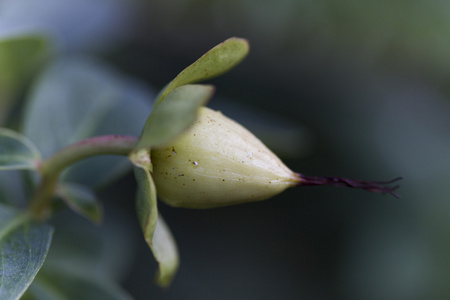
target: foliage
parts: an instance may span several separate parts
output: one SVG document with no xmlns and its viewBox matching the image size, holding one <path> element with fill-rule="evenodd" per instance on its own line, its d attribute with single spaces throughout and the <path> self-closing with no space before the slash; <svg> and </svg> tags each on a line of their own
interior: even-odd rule
<svg viewBox="0 0 450 300">
<path fill-rule="evenodd" d="M 137 215 L 146 241 L 159 265 L 156 283 L 162 286 L 169 286 L 179 266 L 178 252 L 174 238 L 157 208 L 157 193 L 152 179 L 149 149 L 169 141 L 184 131 L 195 118 L 198 108 L 211 98 L 214 90 L 210 85 L 190 84 L 219 75 L 232 68 L 244 58 L 248 51 L 247 41 L 233 37 L 214 48 L 178 75 L 156 98 L 152 109 L 150 100 L 156 96 L 149 88 L 124 77 L 100 62 L 80 57 L 56 57 L 48 62 L 30 92 L 24 108 L 23 134 L 7 128 L 0 128 L 0 171 L 9 172 L 31 171 L 22 174 L 23 182 L 11 189 L 28 190 L 29 200 L 11 199 L 16 193 L 8 190 L 8 176 L 2 177 L 0 201 L 0 233 L 1 270 L 0 275 L 0 298 L 6 300 L 17 299 L 24 295 L 23 299 L 131 299 L 128 295 L 114 283 L 114 279 L 104 273 L 94 274 L 88 272 L 95 249 L 87 249 L 86 254 L 79 256 L 84 250 L 75 245 L 69 252 L 61 250 L 68 246 L 63 243 L 57 243 L 42 271 L 38 273 L 43 264 L 51 245 L 53 230 L 67 230 L 67 225 L 50 224 L 64 205 L 95 223 L 101 222 L 103 216 L 101 203 L 97 200 L 93 189 L 119 177 L 134 166 L 138 189 L 136 199 Z M 35 63 L 33 59 L 24 60 L 16 55 L 40 56 L 43 47 L 33 47 L 28 44 L 47 45 L 44 38 L 24 36 L 0 42 L 0 56 L 3 55 L 2 74 L 11 74 L 17 77 L 8 81 L 6 77 L 0 82 L 4 86 L 16 84 L 24 70 L 32 69 Z M 121 154 L 126 157 L 119 158 L 115 156 L 97 157 L 101 154 Z M 75 258 L 70 256 L 80 257 L 75 266 L 65 263 Z M 15 55 L 13 60 L 4 56 Z M 139 139 L 134 137 L 142 131 Z M 83 234 L 86 239 L 90 234 Z"/>
<path fill-rule="evenodd" d="M 336 190 L 308 188 L 286 193 L 275 201 L 216 210 L 203 211 L 168 208 L 160 202 L 157 209 L 164 214 L 181 250 L 181 267 L 169 291 L 150 283 L 156 266 L 138 229 L 139 224 L 134 216 L 132 165 L 127 157 L 105 155 L 86 158 L 71 165 L 60 174 L 51 208 L 56 212 L 45 222 L 55 229 L 45 262 L 23 298 L 66 299 L 77 290 L 92 291 L 91 298 L 128 297 L 117 281 L 138 299 L 220 299 L 306 298 L 379 299 L 448 299 L 450 294 L 449 221 L 450 141 L 447 136 L 450 129 L 448 42 L 449 21 L 446 1 L 426 1 L 270 0 L 262 2 L 249 1 L 149 0 L 3 0 L 0 6 L 0 126 L 13 130 L 16 142 L 26 154 L 19 157 L 24 169 L 0 171 L 0 203 L 6 210 L 20 215 L 28 206 L 40 178 L 40 164 L 63 148 L 92 136 L 115 134 L 139 136 L 157 97 L 154 87 L 161 88 L 183 68 L 212 45 L 228 36 L 244 36 L 251 41 L 254 53 L 239 70 L 211 82 L 218 87 L 218 93 L 208 106 L 222 111 L 250 129 L 295 169 L 326 175 L 343 174 L 368 177 L 405 176 L 400 200 Z M 76 299 L 89 299 L 88 295 L 74 295 Z M 138 153 L 146 166 L 145 151 Z M 308 132 L 297 125 L 301 122 L 308 126 Z M 300 155 L 309 154 L 309 159 L 297 159 Z M 110 211 L 119 205 L 120 211 Z"/>
</svg>

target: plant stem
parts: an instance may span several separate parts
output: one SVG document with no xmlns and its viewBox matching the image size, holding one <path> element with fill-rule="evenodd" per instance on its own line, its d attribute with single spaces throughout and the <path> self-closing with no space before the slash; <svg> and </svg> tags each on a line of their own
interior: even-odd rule
<svg viewBox="0 0 450 300">
<path fill-rule="evenodd" d="M 29 208 L 32 214 L 38 219 L 44 219 L 48 216 L 50 212 L 49 208 L 54 194 L 60 173 L 67 167 L 76 162 L 89 157 L 100 155 L 127 155 L 133 151 L 139 139 L 133 136 L 113 135 L 106 135 L 86 139 L 71 145 L 61 150 L 42 163 L 39 169 L 42 175 L 42 179 L 31 200 Z"/>
</svg>

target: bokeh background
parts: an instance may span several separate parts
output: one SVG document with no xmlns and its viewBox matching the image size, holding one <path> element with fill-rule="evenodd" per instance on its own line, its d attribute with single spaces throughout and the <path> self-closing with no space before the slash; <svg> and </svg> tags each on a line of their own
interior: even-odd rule
<svg viewBox="0 0 450 300">
<path fill-rule="evenodd" d="M 83 55 L 103 61 L 120 73 L 140 81 L 157 92 L 180 71 L 213 46 L 232 36 L 247 38 L 252 46 L 249 57 L 231 72 L 211 81 L 218 89 L 210 105 L 244 124 L 269 145 L 293 170 L 309 175 L 328 175 L 370 180 L 382 180 L 402 176 L 400 198 L 347 189 L 327 187 L 305 187 L 290 190 L 268 201 L 212 210 L 174 209 L 161 203 L 160 208 L 177 241 L 181 257 L 180 270 L 170 289 L 162 290 L 151 282 L 157 266 L 140 235 L 130 191 L 136 189 L 132 174 L 100 192 L 107 211 L 106 223 L 120 224 L 127 249 L 122 279 L 123 286 L 137 299 L 450 299 L 450 17 L 450 2 L 441 0 L 430 1 L 410 0 L 387 1 L 349 0 L 210 0 L 33 0 L 1 0 L 0 5 L 0 36 L 15 32 L 34 32 L 47 34 L 53 42 L 55 56 Z"/>
</svg>

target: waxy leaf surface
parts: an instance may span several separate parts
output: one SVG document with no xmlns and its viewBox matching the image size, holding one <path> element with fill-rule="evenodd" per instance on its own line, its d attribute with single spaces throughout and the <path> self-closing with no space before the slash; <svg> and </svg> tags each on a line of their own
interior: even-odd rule
<svg viewBox="0 0 450 300">
<path fill-rule="evenodd" d="M 7 207 L 2 205 L 0 208 L 0 299 L 5 300 L 14 300 L 19 299 L 32 282 L 43 263 L 45 259 L 50 246 L 53 230 L 51 226 L 44 224 L 37 224 L 33 222 L 26 216 Z"/>
</svg>

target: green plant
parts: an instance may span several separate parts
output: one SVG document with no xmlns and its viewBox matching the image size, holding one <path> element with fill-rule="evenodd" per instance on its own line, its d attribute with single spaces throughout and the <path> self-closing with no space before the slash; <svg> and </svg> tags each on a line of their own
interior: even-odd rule
<svg viewBox="0 0 450 300">
<path fill-rule="evenodd" d="M 117 87 L 129 81 L 92 61 L 61 61 L 51 66 L 41 78 L 25 107 L 22 133 L 6 128 L 0 130 L 0 185 L 0 299 L 19 299 L 23 294 L 26 299 L 44 299 L 61 294 L 78 299 L 96 299 L 100 298 L 125 299 L 129 297 L 115 285 L 109 276 L 89 277 L 81 271 L 69 273 L 61 261 L 68 260 L 70 253 L 40 270 L 49 251 L 55 226 L 50 221 L 66 206 L 96 223 L 102 221 L 102 208 L 93 191 L 94 187 L 113 180 L 133 166 L 138 188 L 136 200 L 138 218 L 146 240 L 159 266 L 156 283 L 167 287 L 175 275 L 179 262 L 175 240 L 157 208 L 157 193 L 160 188 L 165 201 L 171 205 L 199 208 L 207 208 L 265 199 L 279 193 L 287 187 L 301 185 L 324 185 L 346 186 L 395 195 L 394 188 L 385 185 L 393 182 L 370 182 L 331 177 L 312 177 L 292 172 L 280 160 L 246 129 L 220 114 L 203 107 L 213 94 L 214 87 L 195 83 L 220 75 L 234 67 L 247 55 L 249 47 L 245 39 L 231 38 L 213 48 L 182 72 L 157 95 L 152 109 L 142 99 L 149 95 L 131 93 L 127 103 L 119 102 Z M 0 77 L 0 87 L 4 87 L 0 100 L 5 116 L 21 80 L 36 71 L 45 54 L 45 41 L 36 37 L 26 37 L 16 40 L 10 40 L 0 45 L 0 63 L 14 57 L 13 71 L 6 77 Z M 140 137 L 127 134 L 139 130 L 142 113 L 147 118 Z M 73 102 L 52 101 L 51 93 L 73 99 Z M 193 142 L 188 138 L 200 132 L 202 138 L 195 141 L 199 147 L 185 146 Z M 166 156 L 183 157 L 186 164 L 165 160 Z M 13 47 L 21 47 L 23 42 L 30 53 L 7 50 Z M 199 165 L 198 159 L 188 160 L 191 153 L 203 160 Z M 234 148 L 232 144 L 240 139 L 243 146 Z M 197 119 L 200 111 L 209 120 Z M 97 157 L 106 155 L 120 155 L 122 159 L 110 157 Z M 268 170 L 267 176 L 260 176 L 261 170 Z M 11 186 L 12 181 L 20 181 L 19 186 Z M 282 185 L 274 188 L 276 181 L 282 181 Z M 95 72 L 85 72 L 94 65 Z M 182 186 L 190 184 L 190 188 L 182 190 Z M 216 169 L 217 162 L 225 162 Z M 26 191 L 24 195 L 17 196 L 20 191 Z M 200 173 L 198 168 L 209 168 Z M 108 99 L 96 103 L 95 99 Z M 237 192 L 229 199 L 230 192 Z M 29 59 L 25 62 L 20 55 Z"/>
</svg>

